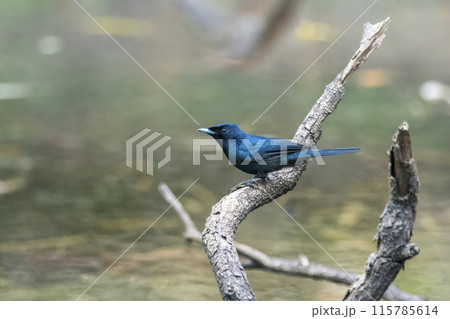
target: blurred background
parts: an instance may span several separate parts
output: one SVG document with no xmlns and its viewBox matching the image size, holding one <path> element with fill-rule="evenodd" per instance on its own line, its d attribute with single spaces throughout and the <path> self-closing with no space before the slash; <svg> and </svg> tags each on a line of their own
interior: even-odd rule
<svg viewBox="0 0 450 319">
<path fill-rule="evenodd" d="M 196 178 L 201 178 L 180 200 L 201 230 L 212 206 L 235 184 L 250 177 L 223 162 L 203 161 L 201 166 L 192 166 L 192 139 L 204 137 L 196 129 L 232 121 L 251 134 L 290 138 L 326 86 L 347 63 L 359 45 L 363 23 L 392 19 L 382 46 L 347 83 L 346 94 L 335 113 L 325 123 L 319 147 L 359 146 L 362 153 L 324 159 L 325 167 L 311 162 L 296 188 L 278 201 L 347 271 L 362 273 L 368 256 L 377 248 L 372 240 L 382 211 L 388 199 L 387 154 L 394 133 L 403 120 L 410 124 L 414 156 L 418 164 L 421 187 L 415 231 L 413 241 L 421 247 L 421 253 L 408 263 L 395 282 L 400 289 L 436 300 L 450 298 L 449 254 L 450 226 L 450 124 L 449 38 L 450 6 L 447 0 L 377 1 L 265 115 L 252 124 L 374 1 L 241 1 L 79 0 L 80 4 L 190 113 L 199 126 L 72 0 L 2 0 L 0 4 L 0 300 L 75 300 L 169 206 L 158 192 L 157 184 L 165 181 L 178 197 Z M 171 209 L 85 294 L 81 300 L 221 300 L 207 256 L 200 244 L 184 242 L 182 223 Z M 238 229 L 237 240 L 277 257 L 294 258 L 303 253 L 313 262 L 338 267 L 276 204 L 269 204 L 252 213 Z M 246 271 L 258 300 L 340 300 L 345 294 L 347 286 L 255 270 Z M 172 161 L 151 176 L 125 165 L 125 141 L 145 128 L 171 136 Z"/>
</svg>

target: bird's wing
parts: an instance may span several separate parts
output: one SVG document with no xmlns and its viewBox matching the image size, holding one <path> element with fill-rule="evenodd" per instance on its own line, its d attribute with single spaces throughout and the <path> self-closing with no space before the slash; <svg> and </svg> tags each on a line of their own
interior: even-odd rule
<svg viewBox="0 0 450 319">
<path fill-rule="evenodd" d="M 282 156 L 290 155 L 302 151 L 303 145 L 295 143 L 291 141 L 283 139 L 270 139 L 270 143 L 265 145 L 264 150 L 264 154 L 263 158 L 267 159 L 278 158 Z"/>
</svg>

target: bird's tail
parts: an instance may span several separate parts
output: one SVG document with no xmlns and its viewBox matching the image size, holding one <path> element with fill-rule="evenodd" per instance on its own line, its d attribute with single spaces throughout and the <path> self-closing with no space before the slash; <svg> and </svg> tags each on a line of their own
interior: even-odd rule
<svg viewBox="0 0 450 319">
<path fill-rule="evenodd" d="M 347 147 L 345 148 L 325 149 L 308 149 L 306 154 L 312 157 L 323 156 L 328 156 L 344 154 L 351 153 L 359 152 L 361 148 L 351 147 Z"/>
</svg>

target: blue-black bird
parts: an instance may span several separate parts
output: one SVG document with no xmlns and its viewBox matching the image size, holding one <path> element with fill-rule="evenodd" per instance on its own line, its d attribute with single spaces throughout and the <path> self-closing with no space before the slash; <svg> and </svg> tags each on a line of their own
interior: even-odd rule
<svg viewBox="0 0 450 319">
<path fill-rule="evenodd" d="M 202 128 L 197 130 L 211 136 L 217 141 L 222 148 L 224 153 L 233 165 L 244 172 L 255 175 L 255 178 L 264 178 L 267 173 L 275 171 L 288 166 L 300 165 L 302 161 L 312 157 L 336 155 L 350 153 L 359 152 L 360 148 L 351 147 L 331 149 L 318 149 L 304 148 L 304 146 L 288 140 L 253 135 L 247 134 L 235 124 L 229 122 L 208 128 Z"/>
</svg>

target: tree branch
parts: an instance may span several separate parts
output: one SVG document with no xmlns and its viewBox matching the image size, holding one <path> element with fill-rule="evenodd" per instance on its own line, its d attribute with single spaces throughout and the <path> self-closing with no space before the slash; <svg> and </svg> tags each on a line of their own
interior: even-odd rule
<svg viewBox="0 0 450 319">
<path fill-rule="evenodd" d="M 220 52 L 220 59 L 224 62 L 235 65 L 236 64 L 241 65 L 261 56 L 281 33 L 289 22 L 298 12 L 297 8 L 301 2 L 300 0 L 280 0 L 272 6 L 264 5 L 261 11 L 261 3 L 257 1 L 251 4 L 249 12 L 242 13 L 237 19 L 227 16 L 211 5 L 210 1 L 200 0 L 174 0 L 173 3 L 190 19 L 191 23 L 200 27 L 202 34 L 209 36 L 209 42 L 212 42 Z"/>
<path fill-rule="evenodd" d="M 207 254 L 210 260 L 223 300 L 256 300 L 255 296 L 248 281 L 234 244 L 234 235 L 238 226 L 247 216 L 252 211 L 293 189 L 306 167 L 306 161 L 300 165 L 267 174 L 267 181 L 254 188 L 248 187 L 243 187 L 224 197 L 212 207 L 212 212 L 206 222 L 205 228 L 202 234 L 202 240 Z M 360 46 L 344 70 L 338 74 L 334 81 L 327 86 L 323 94 L 315 104 L 295 134 L 293 141 L 308 147 L 315 145 L 321 135 L 321 127 L 324 120 L 335 111 L 338 103 L 344 95 L 344 85 L 349 76 L 358 69 L 373 51 L 380 45 L 390 19 L 388 18 L 375 25 L 365 24 L 363 36 Z"/>
<path fill-rule="evenodd" d="M 311 263 L 305 255 L 299 255 L 298 259 L 288 259 L 271 257 L 252 247 L 235 242 L 236 248 L 241 257 L 246 257 L 245 268 L 258 268 L 279 273 L 306 277 L 313 279 L 329 281 L 341 284 L 350 285 L 359 279 L 359 275 L 345 272 L 340 269 L 324 266 L 320 264 Z M 187 240 L 201 242 L 201 234 L 198 230 L 187 212 L 166 184 L 162 183 L 158 187 L 159 191 L 168 203 L 172 205 L 180 218 L 184 226 L 184 236 Z M 412 301 L 425 300 L 423 297 L 412 295 L 400 290 L 396 286 L 391 285 L 384 295 L 384 299 L 391 300 Z"/>
<path fill-rule="evenodd" d="M 416 163 L 412 156 L 412 150 L 408 124 L 404 121 L 393 138 L 393 144 L 389 152 L 390 159 L 389 172 L 390 198 L 381 216 L 375 239 L 377 243 L 377 251 L 370 256 L 366 263 L 365 273 L 349 290 L 344 300 L 377 300 L 381 299 L 388 286 L 393 282 L 400 270 L 404 268 L 405 261 L 414 257 L 419 253 L 419 247 L 410 242 L 413 231 L 416 214 L 416 207 L 418 199 L 419 181 Z"/>
</svg>

